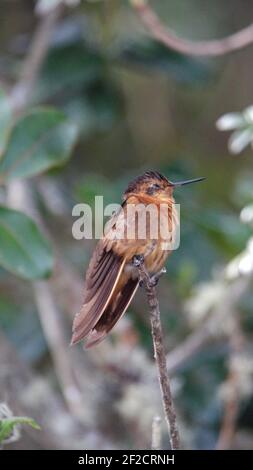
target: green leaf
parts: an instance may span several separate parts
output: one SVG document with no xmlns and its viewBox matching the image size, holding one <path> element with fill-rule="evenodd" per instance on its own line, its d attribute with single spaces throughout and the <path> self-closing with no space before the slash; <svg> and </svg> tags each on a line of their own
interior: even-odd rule
<svg viewBox="0 0 253 470">
<path fill-rule="evenodd" d="M 18 120 L 13 127 L 9 140 L 7 148 L 0 163 L 0 178 L 6 182 L 17 177 L 28 177 L 62 164 L 69 158 L 72 149 L 76 141 L 78 130 L 77 126 L 69 122 L 63 113 L 57 110 L 49 108 L 36 108 Z"/>
<path fill-rule="evenodd" d="M 34 429 L 39 430 L 41 429 L 39 425 L 32 418 L 26 417 L 12 417 L 1 420 L 0 421 L 0 444 L 11 436 L 16 425 L 28 425 L 32 427 Z"/>
<path fill-rule="evenodd" d="M 85 90 L 97 81 L 103 79 L 105 71 L 104 64 L 104 60 L 101 54 L 88 48 L 82 40 L 71 44 L 64 44 L 50 50 L 44 65 L 41 71 L 41 75 L 36 88 L 36 98 L 37 102 L 43 102 L 50 97 L 64 93 L 64 97 L 65 101 L 74 96 L 80 91 L 82 97 Z"/>
<path fill-rule="evenodd" d="M 7 139 L 11 125 L 11 121 L 12 117 L 11 109 L 8 98 L 1 88 L 0 91 L 0 159 L 6 145 Z"/>
<path fill-rule="evenodd" d="M 48 277 L 52 271 L 53 263 L 53 258 L 49 243 L 42 235 L 31 218 L 20 212 L 1 206 L 0 207 L 0 265 L 13 273 L 26 279 L 35 279 Z"/>
</svg>

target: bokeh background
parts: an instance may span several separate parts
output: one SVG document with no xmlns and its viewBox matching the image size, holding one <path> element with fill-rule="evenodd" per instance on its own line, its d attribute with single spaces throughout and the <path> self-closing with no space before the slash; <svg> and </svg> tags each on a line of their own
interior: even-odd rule
<svg viewBox="0 0 253 470">
<path fill-rule="evenodd" d="M 72 318 L 81 306 L 84 274 L 95 242 L 74 240 L 72 236 L 72 206 L 80 202 L 94 204 L 94 195 L 103 195 L 106 202 L 120 202 L 121 194 L 130 179 L 148 169 L 157 169 L 173 180 L 206 176 L 206 182 L 176 190 L 176 199 L 181 205 L 181 246 L 167 262 L 167 273 L 158 286 L 168 363 L 183 446 L 188 449 L 253 448 L 253 362 L 252 339 L 253 331 L 252 258 L 253 150 L 249 146 L 239 156 L 229 153 L 227 145 L 228 135 L 217 130 L 215 123 L 220 116 L 231 111 L 241 111 L 252 103 L 252 46 L 219 58 L 196 59 L 175 53 L 153 40 L 147 33 L 127 1 L 113 0 L 69 2 L 55 21 L 46 54 L 32 82 L 26 74 L 29 90 L 19 108 L 17 89 L 35 37 L 46 16 L 35 12 L 36 2 L 28 0 L 2 0 L 0 6 L 0 86 L 6 95 L 11 97 L 18 117 L 41 105 L 60 109 L 78 130 L 63 165 L 45 165 L 45 171 L 20 172 L 0 186 L 1 205 L 17 208 L 34 219 L 53 249 L 53 274 L 46 280 L 39 280 L 39 273 L 22 275 L 15 266 L 16 252 L 12 251 L 11 273 L 2 251 L 10 248 L 3 237 L 0 213 L 0 265 L 0 397 L 3 415 L 30 416 L 42 427 L 40 431 L 24 426 L 18 436 L 16 430 L 3 445 L 11 449 L 89 449 L 150 448 L 153 418 L 163 415 L 153 356 L 148 312 L 145 295 L 141 290 L 117 328 L 101 345 L 87 352 L 80 346 L 69 348 Z M 193 39 L 220 38 L 247 25 L 253 17 L 253 3 L 249 0 L 212 1 L 198 0 L 167 1 L 158 0 L 150 2 L 164 22 L 181 36 Z M 162 448 L 169 448 L 166 426 L 161 420 Z M 17 221 L 16 232 L 22 234 L 22 226 Z M 26 136 L 30 128 L 21 130 Z"/>
</svg>

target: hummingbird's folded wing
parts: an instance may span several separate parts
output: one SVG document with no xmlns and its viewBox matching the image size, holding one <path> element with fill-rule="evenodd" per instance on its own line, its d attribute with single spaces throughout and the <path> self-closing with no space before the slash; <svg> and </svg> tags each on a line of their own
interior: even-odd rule
<svg viewBox="0 0 253 470">
<path fill-rule="evenodd" d="M 84 347 L 88 348 L 92 346 L 101 342 L 111 330 L 120 319 L 123 315 L 127 309 L 131 301 L 134 296 L 139 285 L 139 280 L 130 278 L 122 288 L 117 294 L 115 299 L 112 300 L 104 311 L 98 322 L 90 332 L 87 338 L 87 341 Z"/>
<path fill-rule="evenodd" d="M 99 320 L 109 303 L 113 294 L 116 285 L 124 267 L 125 261 L 111 250 L 108 251 L 105 243 L 102 239 L 98 244 L 91 259 L 89 267 L 87 271 L 84 298 L 84 303 L 79 313 L 75 316 L 73 324 L 73 332 L 71 344 L 75 344 L 87 336 L 87 335 L 94 327 Z"/>
</svg>

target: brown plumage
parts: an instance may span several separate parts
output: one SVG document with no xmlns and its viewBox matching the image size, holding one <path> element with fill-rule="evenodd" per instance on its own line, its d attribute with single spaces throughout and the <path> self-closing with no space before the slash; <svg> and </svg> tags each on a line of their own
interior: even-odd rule
<svg viewBox="0 0 253 470">
<path fill-rule="evenodd" d="M 98 243 L 91 259 L 86 275 L 84 302 L 80 312 L 74 317 L 72 345 L 86 338 L 86 348 L 90 347 L 101 342 L 119 320 L 128 307 L 139 285 L 138 273 L 132 262 L 134 256 L 143 255 L 146 268 L 152 274 L 159 272 L 162 268 L 170 251 L 164 248 L 164 243 L 169 242 L 171 238 L 172 222 L 177 223 L 172 210 L 174 202 L 173 193 L 174 186 L 188 183 L 173 183 L 158 172 L 149 171 L 131 181 L 123 196 L 122 210 L 111 218 L 110 223 L 103 237 Z M 162 237 L 160 229 L 157 237 L 151 237 L 152 228 L 147 215 L 147 228 L 145 236 L 141 239 L 137 237 L 137 216 L 135 212 L 129 215 L 130 205 L 134 208 L 140 203 L 140 213 L 145 213 L 145 209 L 149 204 L 153 204 L 157 207 L 160 218 L 160 227 L 167 225 L 169 229 L 168 236 Z M 134 236 L 129 239 L 127 230 L 134 228 Z M 167 204 L 167 209 L 163 213 L 160 209 L 160 203 Z"/>
</svg>

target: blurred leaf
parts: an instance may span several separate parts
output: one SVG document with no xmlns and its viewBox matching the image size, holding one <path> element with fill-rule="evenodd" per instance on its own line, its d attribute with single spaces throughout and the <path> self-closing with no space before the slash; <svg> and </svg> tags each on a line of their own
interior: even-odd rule
<svg viewBox="0 0 253 470">
<path fill-rule="evenodd" d="M 18 425 L 28 425 L 32 427 L 33 429 L 40 430 L 40 426 L 36 423 L 36 421 L 31 418 L 27 417 L 11 417 L 1 420 L 0 421 L 0 443 L 1 443 L 9 438 L 13 432 L 14 428 Z"/>
<path fill-rule="evenodd" d="M 11 124 L 11 120 L 12 116 L 11 110 L 8 99 L 4 92 L 0 88 L 0 158 L 5 148 L 7 139 Z"/>
<path fill-rule="evenodd" d="M 92 49 L 79 39 L 72 43 L 65 43 L 51 49 L 45 64 L 42 70 L 40 79 L 36 89 L 36 100 L 40 102 L 53 98 L 62 101 L 62 106 L 68 115 L 77 122 L 82 132 L 82 136 L 94 130 L 107 130 L 118 117 L 121 109 L 121 95 L 116 85 L 115 81 L 112 81 L 108 71 L 104 57 L 96 50 Z"/>
<path fill-rule="evenodd" d="M 121 98 L 120 94 L 116 88 L 110 84 L 105 81 L 107 80 L 102 81 L 96 80 L 89 88 L 86 94 L 77 95 L 71 99 L 64 105 L 64 109 L 70 118 L 77 122 L 80 129 L 82 138 L 84 138 L 93 131 L 97 132 L 100 131 L 105 131 L 111 128 L 115 121 L 120 118 L 121 104 Z"/>
<path fill-rule="evenodd" d="M 15 123 L 10 136 L 7 148 L 0 163 L 0 178 L 6 182 L 16 177 L 26 177 L 34 175 L 46 170 L 54 166 L 62 164 L 69 158 L 71 151 L 76 141 L 78 129 L 76 125 L 68 122 L 64 114 L 57 110 L 44 108 L 37 108 L 22 117 Z"/>
<path fill-rule="evenodd" d="M 176 80 L 182 83 L 187 83 L 192 84 L 201 82 L 204 83 L 210 74 L 210 71 L 208 66 L 202 62 L 175 52 L 162 45 L 153 40 L 149 40 L 144 43 L 133 43 L 124 49 L 120 54 L 119 58 L 121 59 L 130 65 L 144 66 L 152 71 L 159 71 L 171 75 Z"/>
<path fill-rule="evenodd" d="M 48 348 L 44 338 L 40 323 L 36 312 L 36 308 L 33 307 L 32 297 L 33 293 L 31 292 L 29 282 L 25 287 L 23 282 L 20 291 L 17 287 L 15 290 L 15 296 L 12 295 L 12 289 L 4 289 L 4 293 L 0 293 L 0 327 L 15 347 L 22 358 L 27 362 L 31 364 L 35 363 L 43 357 Z"/>
<path fill-rule="evenodd" d="M 41 234 L 33 221 L 29 217 L 22 213 L 2 206 L 0 206 L 0 265 L 13 273 L 26 279 L 31 279 L 44 278 L 49 276 L 52 270 L 53 264 L 53 259 L 50 247 L 48 242 Z"/>
<path fill-rule="evenodd" d="M 77 93 L 78 88 L 87 86 L 102 75 L 102 67 L 104 63 L 103 59 L 97 52 L 90 50 L 81 41 L 73 44 L 68 44 L 61 47 L 54 48 L 50 51 L 45 64 L 42 70 L 40 80 L 37 86 L 37 100 L 42 101 L 56 94 L 58 94 L 64 91 Z"/>
</svg>

